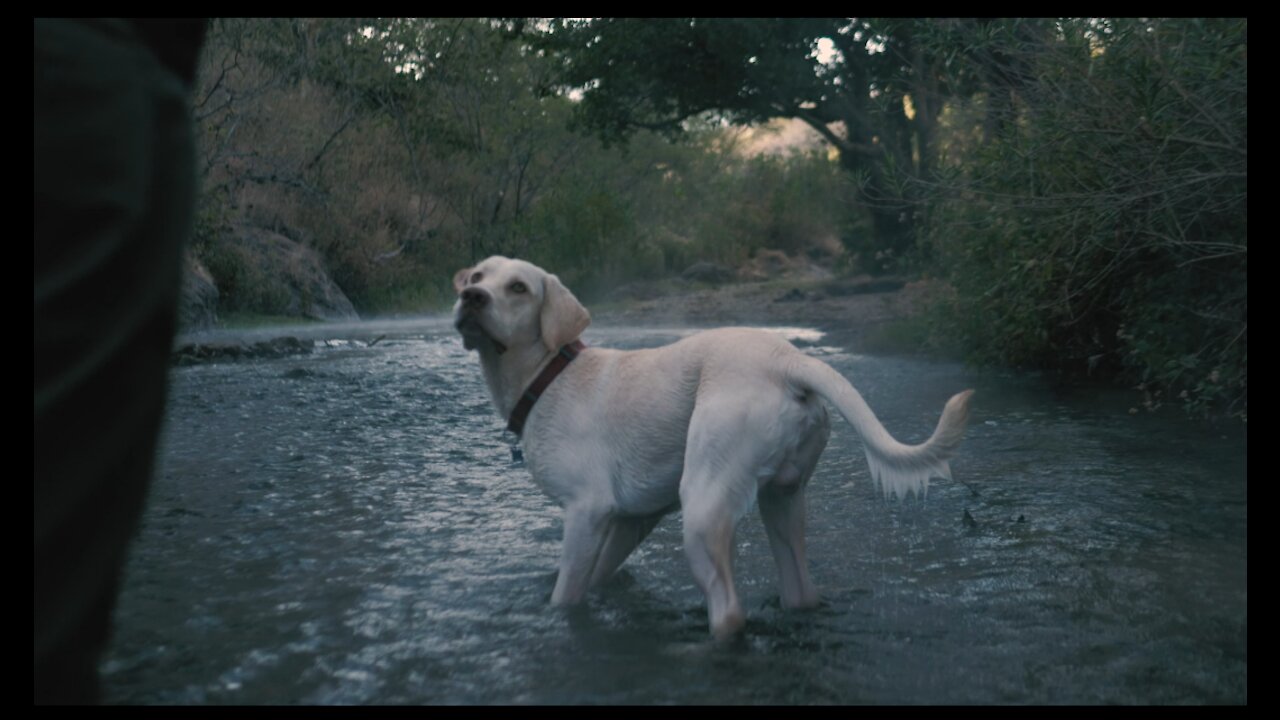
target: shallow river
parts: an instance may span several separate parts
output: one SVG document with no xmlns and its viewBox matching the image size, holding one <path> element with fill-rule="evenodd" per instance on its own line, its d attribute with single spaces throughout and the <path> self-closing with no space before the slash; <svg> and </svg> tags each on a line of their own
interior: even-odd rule
<svg viewBox="0 0 1280 720">
<path fill-rule="evenodd" d="M 1127 412 L 1126 397 L 1100 392 L 1059 393 L 1035 376 L 972 372 L 960 366 L 847 354 L 811 330 L 779 330 L 850 378 L 895 438 L 917 443 L 929 435 L 948 396 L 969 386 L 977 389 L 969 433 L 952 465 L 956 481 L 933 481 L 926 501 L 885 502 L 870 482 L 859 438 L 839 416 L 809 491 L 809 564 L 825 604 L 807 612 L 783 611 L 765 531 L 754 512 L 738 526 L 735 577 L 750 619 L 739 642 L 710 643 L 704 605 L 684 559 L 678 512 L 664 520 L 612 581 L 581 610 L 549 607 L 561 530 L 559 513 L 513 460 L 474 359 L 442 319 L 305 330 L 319 345 L 312 355 L 174 368 L 161 465 L 120 597 L 115 643 L 102 667 L 108 702 L 154 704 L 831 703 L 919 704 L 1020 703 L 1247 703 L 1247 445 L 1243 429 Z M 691 331 L 592 327 L 586 343 L 633 349 L 668 343 Z"/>
</svg>

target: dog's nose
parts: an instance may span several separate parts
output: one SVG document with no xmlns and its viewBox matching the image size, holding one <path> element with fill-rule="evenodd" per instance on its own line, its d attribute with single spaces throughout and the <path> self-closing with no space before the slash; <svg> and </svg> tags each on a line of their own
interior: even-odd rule
<svg viewBox="0 0 1280 720">
<path fill-rule="evenodd" d="M 489 299 L 489 295 L 486 291 L 476 288 L 466 288 L 460 293 L 460 297 L 462 304 L 465 308 L 477 310 L 483 308 L 487 303 Z"/>
</svg>

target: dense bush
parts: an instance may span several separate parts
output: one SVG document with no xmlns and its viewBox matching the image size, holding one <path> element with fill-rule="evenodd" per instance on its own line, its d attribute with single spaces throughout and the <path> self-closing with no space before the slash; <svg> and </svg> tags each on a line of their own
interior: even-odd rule
<svg viewBox="0 0 1280 720">
<path fill-rule="evenodd" d="M 1148 394 L 1149 407 L 1175 399 L 1196 412 L 1214 407 L 1244 416 L 1247 411 L 1247 53 L 1245 20 L 1069 21 L 1028 41 L 1025 33 L 994 33 L 982 50 L 1013 58 L 1022 73 L 1001 133 L 956 150 L 932 201 L 927 239 L 957 290 L 949 309 L 953 327 L 979 360 L 1128 378 Z"/>
</svg>

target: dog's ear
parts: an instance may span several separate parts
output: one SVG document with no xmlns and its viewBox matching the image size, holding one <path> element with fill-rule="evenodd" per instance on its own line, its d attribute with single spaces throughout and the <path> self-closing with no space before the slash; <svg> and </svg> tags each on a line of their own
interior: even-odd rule
<svg viewBox="0 0 1280 720">
<path fill-rule="evenodd" d="M 455 273 L 453 280 L 453 285 L 456 292 L 460 293 L 466 285 L 466 281 L 472 270 L 472 268 L 464 268 Z"/>
<path fill-rule="evenodd" d="M 548 349 L 554 351 L 580 337 L 590 323 L 590 314 L 569 290 L 563 286 L 555 275 L 547 274 L 544 279 L 544 296 L 541 311 L 541 330 L 543 341 Z"/>
</svg>

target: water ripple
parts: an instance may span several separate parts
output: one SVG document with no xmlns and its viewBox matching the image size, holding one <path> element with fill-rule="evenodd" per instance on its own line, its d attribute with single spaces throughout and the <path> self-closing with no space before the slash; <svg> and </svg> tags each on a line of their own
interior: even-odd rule
<svg viewBox="0 0 1280 720">
<path fill-rule="evenodd" d="M 936 481 L 924 502 L 885 502 L 870 482 L 859 439 L 838 422 L 808 495 L 810 565 L 825 604 L 805 613 L 781 609 L 767 537 L 755 516 L 740 524 L 735 570 L 749 616 L 745 640 L 725 647 L 708 641 L 704 605 L 684 561 L 678 514 L 665 520 L 619 574 L 581 610 L 550 608 L 561 526 L 558 513 L 512 461 L 475 362 L 442 322 L 391 324 L 389 339 L 369 348 L 360 334 L 329 333 L 312 356 L 175 369 L 162 460 L 120 600 L 115 643 L 102 669 L 109 701 L 120 703 L 239 704 L 600 703 L 1247 703 L 1247 491 L 1244 440 L 1162 418 L 1099 412 L 1095 395 L 1073 399 L 1029 376 L 977 374 L 952 366 L 848 354 L 803 329 L 780 330 L 853 380 L 894 436 L 911 443 L 927 437 L 947 396 L 963 387 L 977 387 L 974 422 L 954 466 L 957 482 Z M 690 329 L 593 328 L 590 343 L 651 348 L 690 333 Z"/>
</svg>

